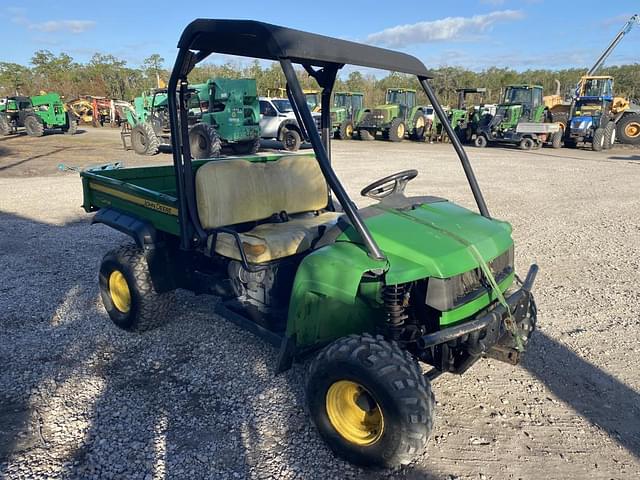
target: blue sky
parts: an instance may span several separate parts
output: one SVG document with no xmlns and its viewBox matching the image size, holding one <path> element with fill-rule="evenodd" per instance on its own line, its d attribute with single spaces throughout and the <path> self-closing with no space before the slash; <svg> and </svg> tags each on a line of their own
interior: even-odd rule
<svg viewBox="0 0 640 480">
<path fill-rule="evenodd" d="M 630 16 L 640 10 L 640 2 L 627 0 L 606 2 L 591 0 L 568 2 L 548 0 L 483 0 L 423 2 L 380 2 L 353 0 L 349 2 L 330 0 L 319 1 L 273 2 L 262 0 L 191 2 L 154 2 L 110 0 L 100 2 L 82 1 L 3 0 L 0 4 L 0 46 L 0 60 L 27 64 L 36 49 L 48 49 L 55 53 L 66 52 L 78 61 L 87 61 L 94 52 L 115 54 L 135 67 L 151 53 L 160 53 L 166 60 L 166 66 L 170 67 L 175 57 L 177 41 L 183 28 L 196 17 L 255 19 L 337 37 L 380 45 L 414 54 L 432 68 L 446 65 L 465 66 L 478 70 L 489 66 L 510 67 L 520 70 L 529 68 L 589 66 Z M 607 64 L 640 63 L 640 26 L 636 26 L 609 60 Z"/>
</svg>

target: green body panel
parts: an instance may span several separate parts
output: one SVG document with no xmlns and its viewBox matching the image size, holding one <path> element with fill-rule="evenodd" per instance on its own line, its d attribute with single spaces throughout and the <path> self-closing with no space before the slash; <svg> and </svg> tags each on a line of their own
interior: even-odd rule
<svg viewBox="0 0 640 480">
<path fill-rule="evenodd" d="M 31 97 L 32 104 L 35 112 L 46 126 L 55 128 L 56 127 L 63 127 L 67 125 L 67 116 L 64 105 L 58 93 L 49 93 L 48 94 L 40 95 Z"/>
<path fill-rule="evenodd" d="M 133 102 L 134 110 L 126 109 L 126 114 L 127 120 L 130 126 L 133 127 L 140 123 L 146 122 L 153 110 L 160 108 L 167 108 L 168 94 L 163 91 L 156 93 L 144 93 L 140 96 L 136 97 Z"/>
<path fill-rule="evenodd" d="M 400 212 L 380 205 L 369 207 L 379 211 L 366 218 L 365 223 L 387 258 L 387 264 L 382 264 L 369 258 L 354 228 L 349 228 L 331 245 L 322 248 L 306 257 L 301 264 L 295 279 L 288 317 L 288 335 L 294 335 L 299 346 L 308 346 L 318 342 L 325 342 L 349 333 L 372 331 L 384 317 L 379 293 L 382 285 L 363 282 L 363 275 L 369 270 L 384 269 L 385 284 L 400 284 L 431 277 L 449 278 L 480 267 L 469 246 L 474 247 L 485 261 L 491 261 L 512 247 L 511 228 L 508 223 L 486 218 L 450 202 L 444 201 L 424 205 L 408 212 Z M 440 320 L 442 327 L 470 318 L 496 300 L 487 294 L 443 314 Z M 500 288 L 505 291 L 514 279 L 512 275 L 501 282 Z"/>
<path fill-rule="evenodd" d="M 239 79 L 213 78 L 202 84 L 191 85 L 196 89 L 201 102 L 207 105 L 207 110 L 203 111 L 201 121 L 214 126 L 223 141 L 229 143 L 252 141 L 260 137 L 259 121 L 260 117 L 256 83 L 255 79 Z"/>
</svg>

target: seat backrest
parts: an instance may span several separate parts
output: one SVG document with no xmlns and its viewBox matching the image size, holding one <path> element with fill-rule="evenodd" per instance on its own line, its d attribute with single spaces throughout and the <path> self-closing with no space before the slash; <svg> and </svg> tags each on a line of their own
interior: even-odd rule
<svg viewBox="0 0 640 480">
<path fill-rule="evenodd" d="M 320 210 L 327 206 L 328 198 L 327 184 L 315 158 L 308 156 L 292 156 L 283 157 L 275 161 L 253 162 L 242 159 L 218 160 L 206 163 L 197 170 L 195 184 L 199 219 L 204 229 L 209 229 L 265 219 L 276 213 L 285 211 L 289 214 Z"/>
</svg>

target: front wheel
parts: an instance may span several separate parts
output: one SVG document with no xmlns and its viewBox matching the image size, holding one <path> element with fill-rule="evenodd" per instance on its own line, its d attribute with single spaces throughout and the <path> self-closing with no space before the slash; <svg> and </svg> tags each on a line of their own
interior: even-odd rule
<svg viewBox="0 0 640 480">
<path fill-rule="evenodd" d="M 335 453 L 351 462 L 362 465 L 377 465 L 390 467 L 410 463 L 414 457 L 424 451 L 432 428 L 434 415 L 434 398 L 429 384 L 422 374 L 417 362 L 394 342 L 386 341 L 383 337 L 364 334 L 340 338 L 321 351 L 310 366 L 306 387 L 307 400 L 312 418 L 320 433 L 328 445 Z"/>
<path fill-rule="evenodd" d="M 600 151 L 604 149 L 605 143 L 605 128 L 597 128 L 594 132 L 592 140 L 592 151 Z"/>
<path fill-rule="evenodd" d="M 285 150 L 290 151 L 295 151 L 299 150 L 302 142 L 300 134 L 296 130 L 290 129 L 286 129 L 283 134 L 282 142 Z"/>
<path fill-rule="evenodd" d="M 40 137 L 44 135 L 44 126 L 41 120 L 35 115 L 30 115 L 25 118 L 24 123 L 25 129 L 28 135 L 35 137 Z"/>
<path fill-rule="evenodd" d="M 393 142 L 399 142 L 403 141 L 406 131 L 405 123 L 399 118 L 395 118 L 391 123 L 390 127 L 389 127 L 387 135 L 389 140 Z"/>
<path fill-rule="evenodd" d="M 352 139 L 354 130 L 353 123 L 349 120 L 344 120 L 346 121 L 342 122 L 339 128 L 338 133 L 338 139 L 344 140 L 347 139 L 349 140 Z"/>
<path fill-rule="evenodd" d="M 609 121 L 604 129 L 604 148 L 605 150 L 609 149 L 613 147 L 616 141 L 616 125 L 613 121 Z"/>
<path fill-rule="evenodd" d="M 104 256 L 100 269 L 99 278 L 99 285 L 101 297 L 105 308 L 112 321 L 120 328 L 132 331 L 144 331 L 153 329 L 163 324 L 167 318 L 168 312 L 175 300 L 174 292 L 158 293 L 154 289 L 148 264 L 145 256 L 141 249 L 134 245 L 127 245 L 111 251 Z"/>
<path fill-rule="evenodd" d="M 62 128 L 63 133 L 69 135 L 74 135 L 77 133 L 78 125 L 78 121 L 76 117 L 68 111 L 66 114 L 66 124 Z"/>
<path fill-rule="evenodd" d="M 6 115 L 0 114 L 0 135 L 9 135 L 11 132 L 11 128 L 5 116 Z"/>
<path fill-rule="evenodd" d="M 483 148 L 487 146 L 488 142 L 487 137 L 481 134 L 479 134 L 475 137 L 474 142 L 474 146 L 479 148 Z"/>
<path fill-rule="evenodd" d="M 131 145 L 135 152 L 140 155 L 154 155 L 158 153 L 159 149 L 159 140 L 152 126 L 148 121 L 134 126 L 131 130 Z"/>
<path fill-rule="evenodd" d="M 222 145 L 221 140 L 214 126 L 204 123 L 198 123 L 190 128 L 189 133 L 189 142 L 192 158 L 197 159 L 204 159 L 218 157 L 220 156 Z"/>
</svg>

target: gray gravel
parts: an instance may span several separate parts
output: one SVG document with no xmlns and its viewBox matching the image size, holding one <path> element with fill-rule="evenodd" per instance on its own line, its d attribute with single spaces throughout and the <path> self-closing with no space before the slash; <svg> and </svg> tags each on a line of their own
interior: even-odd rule
<svg viewBox="0 0 640 480">
<path fill-rule="evenodd" d="M 566 150 L 530 152 L 503 149 L 469 150 L 492 215 L 513 223 L 517 266 L 522 274 L 533 260 L 542 268 L 535 290 L 540 310 L 540 326 L 523 366 L 513 367 L 485 360 L 461 377 L 443 376 L 433 384 L 438 401 L 436 426 L 427 453 L 412 466 L 396 471 L 363 470 L 336 459 L 320 440 L 305 412 L 302 384 L 306 365 L 298 365 L 283 375 L 274 375 L 276 350 L 212 313 L 215 299 L 180 292 L 171 323 L 146 334 L 128 334 L 113 327 L 101 305 L 96 282 L 98 263 L 104 253 L 127 239 L 103 226 L 92 226 L 80 208 L 81 190 L 78 176 L 53 172 L 58 158 L 36 176 L 13 178 L 0 174 L 0 474 L 0 478 L 116 478 L 145 480 L 159 478 L 283 479 L 350 478 L 541 478 L 629 478 L 640 477 L 640 375 L 638 371 L 640 311 L 640 227 L 637 194 L 640 183 L 640 156 L 636 150 L 618 148 L 608 153 Z M 389 173 L 416 166 L 422 173 L 408 188 L 413 193 L 441 195 L 470 207 L 474 205 L 450 146 L 361 142 L 335 142 L 334 165 L 353 197 L 365 183 Z M 12 155 L 0 157 L 0 167 L 25 157 L 23 149 L 39 141 L 73 144 L 74 139 L 60 136 L 52 139 L 13 139 L 2 144 Z M 64 157 L 68 163 L 83 163 L 81 149 Z M 166 155 L 154 158 L 167 163 Z"/>
</svg>

